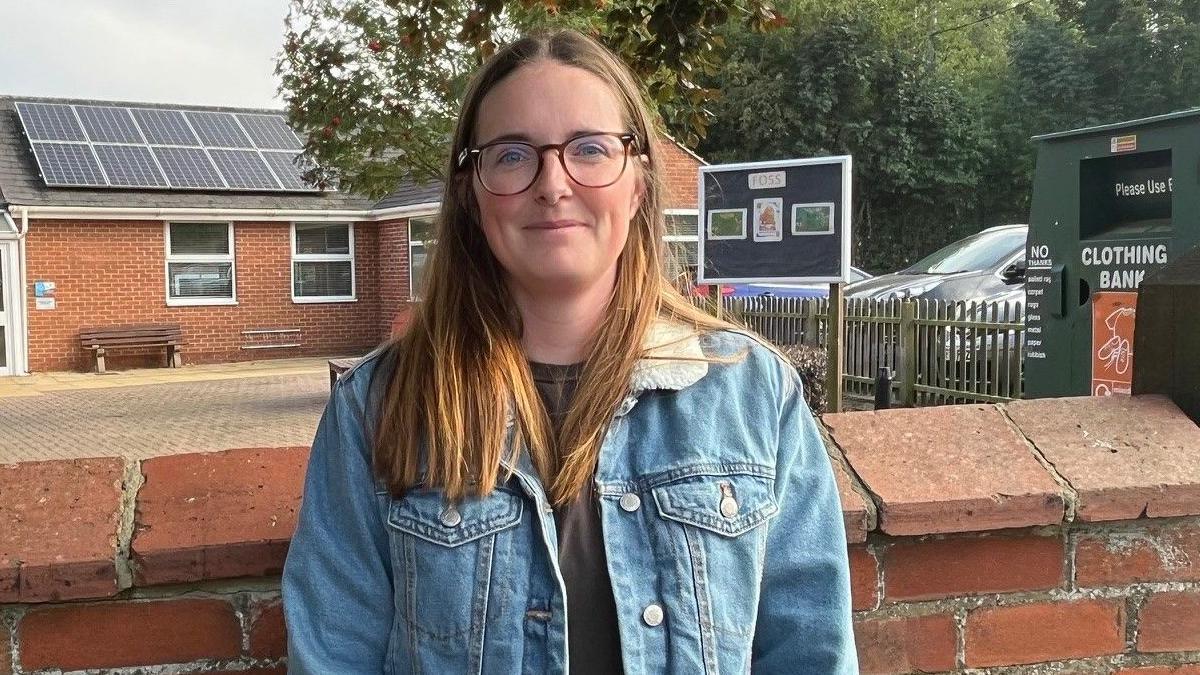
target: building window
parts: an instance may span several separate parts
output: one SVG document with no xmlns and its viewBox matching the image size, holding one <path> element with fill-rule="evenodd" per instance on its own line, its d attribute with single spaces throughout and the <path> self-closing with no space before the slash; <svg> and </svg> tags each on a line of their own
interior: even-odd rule
<svg viewBox="0 0 1200 675">
<path fill-rule="evenodd" d="M 434 222 L 433 215 L 410 218 L 409 223 L 409 241 L 410 299 L 417 299 L 424 296 L 425 276 L 426 265 L 435 243 L 434 234 Z"/>
<path fill-rule="evenodd" d="M 235 271 L 233 248 L 233 223 L 168 223 L 165 228 L 167 303 L 173 305 L 236 304 L 234 277 Z"/>
<path fill-rule="evenodd" d="M 694 277 L 698 259 L 698 214 L 697 210 L 669 209 L 665 211 L 666 231 L 664 238 L 669 255 L 665 262 L 667 275 L 674 281 L 684 274 L 689 275 L 689 280 Z"/>
<path fill-rule="evenodd" d="M 353 228 L 351 224 L 297 223 L 292 225 L 292 262 L 293 302 L 339 302 L 355 300 L 354 265 L 354 245 Z"/>
</svg>

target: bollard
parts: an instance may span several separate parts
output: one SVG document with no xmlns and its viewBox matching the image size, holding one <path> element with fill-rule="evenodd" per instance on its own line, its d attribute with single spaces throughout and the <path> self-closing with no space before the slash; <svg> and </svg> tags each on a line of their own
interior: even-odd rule
<svg viewBox="0 0 1200 675">
<path fill-rule="evenodd" d="M 886 367 L 880 367 L 874 383 L 874 388 L 875 410 L 885 410 L 890 408 L 891 404 L 891 391 L 892 379 L 890 369 Z"/>
</svg>

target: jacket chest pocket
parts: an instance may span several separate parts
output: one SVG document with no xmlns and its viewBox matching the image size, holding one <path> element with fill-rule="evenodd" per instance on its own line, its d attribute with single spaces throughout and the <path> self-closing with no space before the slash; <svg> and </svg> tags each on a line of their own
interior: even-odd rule
<svg viewBox="0 0 1200 675">
<path fill-rule="evenodd" d="M 454 505 L 445 502 L 441 490 L 416 490 L 391 503 L 387 519 L 396 571 L 396 601 L 398 613 L 424 637 L 440 640 L 458 639 L 482 626 L 487 611 L 488 591 L 496 558 L 496 539 L 505 531 L 516 527 L 522 518 L 523 502 L 521 497 L 501 487 L 482 498 L 469 497 Z"/>
<path fill-rule="evenodd" d="M 690 563 L 690 579 L 679 580 L 696 589 L 702 630 L 711 636 L 713 631 L 745 637 L 753 634 L 764 560 L 767 528 L 765 524 L 780 512 L 774 496 L 774 479 L 768 476 L 748 473 L 730 473 L 681 478 L 652 488 L 653 497 L 660 517 L 665 520 L 673 540 L 686 550 Z"/>
</svg>

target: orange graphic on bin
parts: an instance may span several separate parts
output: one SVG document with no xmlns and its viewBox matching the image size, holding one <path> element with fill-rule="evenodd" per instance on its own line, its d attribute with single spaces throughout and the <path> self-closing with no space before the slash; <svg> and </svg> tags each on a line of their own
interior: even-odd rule
<svg viewBox="0 0 1200 675">
<path fill-rule="evenodd" d="M 1133 342 L 1137 294 L 1133 292 L 1103 292 L 1092 295 L 1092 396 L 1106 396 L 1116 394 L 1130 395 L 1133 375 Z"/>
</svg>

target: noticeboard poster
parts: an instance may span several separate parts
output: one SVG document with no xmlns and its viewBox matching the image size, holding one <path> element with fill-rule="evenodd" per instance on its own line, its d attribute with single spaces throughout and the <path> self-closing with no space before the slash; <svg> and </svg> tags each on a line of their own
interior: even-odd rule
<svg viewBox="0 0 1200 675">
<path fill-rule="evenodd" d="M 840 156 L 703 166 L 699 175 L 699 211 L 700 235 L 697 283 L 797 282 L 844 282 L 849 281 L 851 228 L 850 210 L 851 188 L 851 156 Z"/>
</svg>

